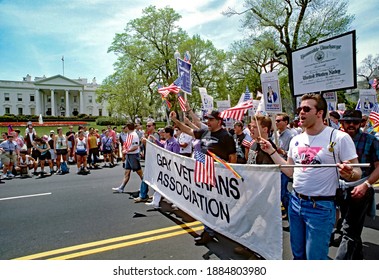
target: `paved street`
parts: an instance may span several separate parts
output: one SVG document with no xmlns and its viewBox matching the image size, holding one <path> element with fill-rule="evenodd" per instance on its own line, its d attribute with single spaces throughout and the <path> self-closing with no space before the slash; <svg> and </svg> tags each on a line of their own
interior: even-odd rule
<svg viewBox="0 0 379 280">
<path fill-rule="evenodd" d="M 247 258 L 235 254 L 232 249 L 238 244 L 220 235 L 218 243 L 212 242 L 205 246 L 195 246 L 193 240 L 202 230 L 202 224 L 194 220 L 182 211 L 173 209 L 169 203 L 164 203 L 159 211 L 150 208 L 143 203 L 135 204 L 132 199 L 139 187 L 140 181 L 138 176 L 134 173 L 128 185 L 126 194 L 114 194 L 111 188 L 119 185 L 124 174 L 120 165 L 116 167 L 94 170 L 88 176 L 76 175 L 71 165 L 71 174 L 54 176 L 44 178 L 12 179 L 0 185 L 0 259 L 5 260 L 18 258 L 31 259 L 78 259 L 97 260 L 136 259 L 161 260 L 242 259 Z M 366 223 L 363 235 L 365 255 L 367 259 L 379 259 L 379 217 Z M 283 230 L 283 259 L 292 259 L 289 247 L 289 233 Z M 334 257 L 336 248 L 331 246 L 330 257 Z M 285 220 L 282 225 L 287 228 L 288 224 Z M 375 194 L 379 202 L 379 193 Z"/>
</svg>

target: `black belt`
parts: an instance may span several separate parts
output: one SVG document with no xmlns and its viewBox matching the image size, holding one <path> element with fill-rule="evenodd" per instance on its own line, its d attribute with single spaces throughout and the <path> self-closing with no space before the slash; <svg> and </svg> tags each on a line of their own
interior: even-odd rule
<svg viewBox="0 0 379 280">
<path fill-rule="evenodd" d="M 335 196 L 309 196 L 301 194 L 295 191 L 296 196 L 301 199 L 305 200 L 314 201 L 323 201 L 321 200 L 333 201 L 335 200 Z"/>
</svg>

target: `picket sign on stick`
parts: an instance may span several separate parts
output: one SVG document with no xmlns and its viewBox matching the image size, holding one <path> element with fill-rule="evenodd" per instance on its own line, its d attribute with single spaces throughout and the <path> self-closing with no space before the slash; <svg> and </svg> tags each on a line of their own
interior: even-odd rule
<svg viewBox="0 0 379 280">
<path fill-rule="evenodd" d="M 271 117 L 272 125 L 273 123 L 274 133 L 274 138 L 275 144 L 278 148 L 279 147 L 279 143 L 277 131 L 278 130 L 276 124 L 276 118 L 277 114 L 273 114 Z"/>
<path fill-rule="evenodd" d="M 261 131 L 260 130 L 258 121 L 256 115 L 254 115 L 255 120 L 257 127 L 259 135 L 260 140 L 262 138 L 261 135 Z"/>
</svg>

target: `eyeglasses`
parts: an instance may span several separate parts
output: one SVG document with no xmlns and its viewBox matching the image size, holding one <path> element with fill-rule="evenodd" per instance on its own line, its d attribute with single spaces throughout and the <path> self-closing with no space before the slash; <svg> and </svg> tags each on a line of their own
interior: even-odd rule
<svg viewBox="0 0 379 280">
<path fill-rule="evenodd" d="M 298 115 L 299 113 L 300 115 L 300 113 L 302 110 L 306 113 L 310 112 L 312 109 L 311 107 L 307 106 L 301 106 L 303 107 L 298 107 L 296 111 Z"/>
<path fill-rule="evenodd" d="M 284 120 L 282 119 L 278 120 L 275 120 L 277 124 L 278 123 L 282 121 Z"/>
<path fill-rule="evenodd" d="M 349 124 L 354 123 L 352 124 L 357 125 L 361 123 L 361 121 L 355 120 L 347 120 L 343 121 L 344 123 Z"/>
<path fill-rule="evenodd" d="M 146 127 L 151 127 L 153 125 L 146 125 Z"/>
</svg>

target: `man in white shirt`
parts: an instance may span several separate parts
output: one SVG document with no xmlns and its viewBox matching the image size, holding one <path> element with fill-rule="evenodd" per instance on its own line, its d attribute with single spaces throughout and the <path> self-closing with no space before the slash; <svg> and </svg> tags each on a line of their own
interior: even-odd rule
<svg viewBox="0 0 379 280">
<path fill-rule="evenodd" d="M 192 153 L 192 143 L 193 139 L 192 136 L 189 135 L 181 131 L 179 127 L 176 127 L 175 130 L 177 139 L 179 143 L 180 147 L 180 154 L 189 157 L 191 157 Z"/>
</svg>

